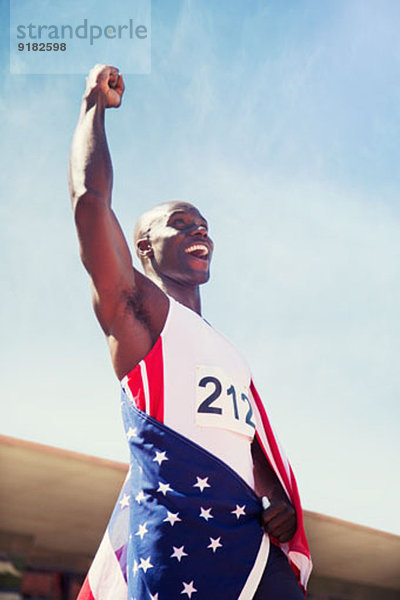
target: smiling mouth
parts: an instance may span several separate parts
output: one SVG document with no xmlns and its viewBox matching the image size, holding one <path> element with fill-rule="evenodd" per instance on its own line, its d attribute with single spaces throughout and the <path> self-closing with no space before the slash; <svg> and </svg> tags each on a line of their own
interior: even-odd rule
<svg viewBox="0 0 400 600">
<path fill-rule="evenodd" d="M 192 245 L 185 249 L 185 253 L 189 254 L 197 258 L 201 258 L 204 259 L 208 257 L 209 253 L 209 248 L 204 244 L 192 244 Z"/>
</svg>

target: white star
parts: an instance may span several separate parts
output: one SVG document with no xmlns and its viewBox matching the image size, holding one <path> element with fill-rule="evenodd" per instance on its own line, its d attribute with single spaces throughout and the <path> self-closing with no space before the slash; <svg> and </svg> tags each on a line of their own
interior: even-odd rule
<svg viewBox="0 0 400 600">
<path fill-rule="evenodd" d="M 179 548 L 178 548 L 174 546 L 173 547 L 174 552 L 172 553 L 170 557 L 173 558 L 173 557 L 178 559 L 177 560 L 180 562 L 183 556 L 188 556 L 188 555 L 184 550 L 184 546 L 182 546 Z"/>
<path fill-rule="evenodd" d="M 146 573 L 148 569 L 153 568 L 153 566 L 150 561 L 151 557 L 150 556 L 145 560 L 142 558 L 140 559 L 140 563 L 139 568 L 144 569 L 142 570 Z"/>
<path fill-rule="evenodd" d="M 146 496 L 145 495 L 142 489 L 136 496 L 135 499 L 139 504 L 144 500 Z"/>
<path fill-rule="evenodd" d="M 127 439 L 129 440 L 133 437 L 136 437 L 137 435 L 137 429 L 135 428 L 129 427 L 129 428 L 126 434 L 127 435 Z"/>
<path fill-rule="evenodd" d="M 203 479 L 197 476 L 196 475 L 197 483 L 192 486 L 200 488 L 201 492 L 203 492 L 204 488 L 208 487 L 212 487 L 208 484 L 208 477 L 203 478 Z"/>
<path fill-rule="evenodd" d="M 141 536 L 140 537 L 142 541 L 144 536 L 148 531 L 146 526 L 147 524 L 148 523 L 143 523 L 145 524 L 139 524 L 139 528 L 135 535 Z"/>
<path fill-rule="evenodd" d="M 220 542 L 221 538 L 222 537 L 218 537 L 217 539 L 215 539 L 211 537 L 209 538 L 211 543 L 207 546 L 207 548 L 211 548 L 215 554 L 216 549 L 223 546 L 222 545 Z"/>
<path fill-rule="evenodd" d="M 201 511 L 199 516 L 207 521 L 214 517 L 210 513 L 212 509 L 211 508 L 207 509 L 205 509 L 202 507 L 201 506 Z"/>
<path fill-rule="evenodd" d="M 189 583 L 182 582 L 184 588 L 181 592 L 181 594 L 187 594 L 190 599 L 193 592 L 197 592 L 197 590 L 198 589 L 194 588 L 194 582 L 193 580 Z"/>
<path fill-rule="evenodd" d="M 162 521 L 164 522 L 168 522 L 172 525 L 170 526 L 174 526 L 175 522 L 181 521 L 183 520 L 178 517 L 179 513 L 172 513 L 168 511 L 167 512 L 167 517 Z"/>
<path fill-rule="evenodd" d="M 139 568 L 139 566 L 135 558 L 133 568 L 133 575 L 137 575 L 136 574 Z"/>
<path fill-rule="evenodd" d="M 238 520 L 240 517 L 241 516 L 246 514 L 244 508 L 245 510 L 245 505 L 242 506 L 236 505 L 236 509 L 232 511 L 231 510 L 231 514 L 235 514 Z"/>
<path fill-rule="evenodd" d="M 130 496 L 126 494 L 124 494 L 123 498 L 119 501 L 121 508 L 122 509 L 129 506 Z"/>
<path fill-rule="evenodd" d="M 167 456 L 166 458 L 166 453 L 165 451 L 163 452 L 156 451 L 156 455 L 154 459 L 153 457 L 153 462 L 157 462 L 160 466 L 162 463 L 162 462 L 168 460 Z"/>
<path fill-rule="evenodd" d="M 169 483 L 165 483 L 159 482 L 159 487 L 156 492 L 160 492 L 165 496 L 168 491 L 173 491 Z"/>
<path fill-rule="evenodd" d="M 150 595 L 150 600 L 158 600 L 158 593 L 157 593 L 153 595 L 151 593 Z"/>
</svg>

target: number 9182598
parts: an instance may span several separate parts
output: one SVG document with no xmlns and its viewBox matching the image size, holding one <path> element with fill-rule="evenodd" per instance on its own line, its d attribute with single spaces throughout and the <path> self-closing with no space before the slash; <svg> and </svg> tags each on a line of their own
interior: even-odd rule
<svg viewBox="0 0 400 600">
<path fill-rule="evenodd" d="M 28 42 L 24 43 L 20 42 L 18 45 L 18 51 L 22 52 L 25 51 L 32 52 L 30 51 L 37 52 L 53 52 L 51 51 L 57 52 L 59 51 L 63 52 L 67 50 L 67 46 L 65 42 L 60 43 L 56 42 Z"/>
</svg>

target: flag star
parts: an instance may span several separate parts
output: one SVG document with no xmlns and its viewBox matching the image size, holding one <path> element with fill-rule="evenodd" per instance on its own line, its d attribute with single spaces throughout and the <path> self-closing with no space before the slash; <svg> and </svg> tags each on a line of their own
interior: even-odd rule
<svg viewBox="0 0 400 600">
<path fill-rule="evenodd" d="M 203 492 L 204 488 L 209 487 L 211 487 L 209 483 L 208 482 L 208 477 L 203 478 L 203 479 L 197 476 L 196 475 L 197 483 L 192 486 L 200 488 L 201 492 Z"/>
<path fill-rule="evenodd" d="M 177 558 L 177 559 L 180 563 L 183 556 L 188 556 L 188 555 L 184 550 L 184 546 L 182 546 L 178 548 L 174 546 L 173 547 L 173 552 L 170 557 L 173 558 Z"/>
<path fill-rule="evenodd" d="M 212 508 L 205 509 L 202 507 L 201 506 L 201 511 L 199 516 L 207 521 L 212 518 L 215 518 L 210 513 L 212 509 Z"/>
<path fill-rule="evenodd" d="M 139 568 L 144 569 L 142 570 L 146 573 L 148 569 L 153 568 L 153 566 L 150 561 L 151 559 L 150 555 L 147 559 L 145 559 L 141 558 Z"/>
<path fill-rule="evenodd" d="M 194 586 L 194 582 L 193 580 L 189 583 L 182 582 L 184 588 L 181 592 L 181 594 L 187 594 L 190 599 L 192 595 L 192 593 L 197 592 L 197 590 Z"/>
<path fill-rule="evenodd" d="M 157 462 L 160 466 L 162 463 L 162 462 L 168 460 L 167 456 L 166 458 L 166 453 L 165 451 L 163 452 L 156 451 L 156 455 L 154 459 L 153 457 L 153 462 Z"/>
<path fill-rule="evenodd" d="M 173 491 L 169 483 L 165 483 L 159 482 L 159 486 L 157 490 L 157 492 L 161 492 L 165 497 L 168 491 Z"/>
<path fill-rule="evenodd" d="M 130 498 L 130 496 L 126 494 L 124 494 L 123 498 L 119 501 L 120 507 L 121 505 L 121 509 L 125 508 L 129 506 Z"/>
<path fill-rule="evenodd" d="M 145 498 L 146 497 L 143 491 L 144 490 L 140 490 L 140 492 L 136 495 L 135 500 L 140 504 Z"/>
<path fill-rule="evenodd" d="M 215 539 L 211 537 L 209 537 L 211 543 L 206 547 L 212 549 L 215 554 L 216 549 L 223 546 L 220 542 L 221 538 L 222 537 L 219 537 Z"/>
<path fill-rule="evenodd" d="M 137 575 L 136 574 L 139 568 L 139 566 L 135 558 L 133 568 L 133 575 Z"/>
<path fill-rule="evenodd" d="M 150 595 L 150 600 L 159 600 L 158 597 L 158 593 L 157 593 L 153 595 L 151 593 Z"/>
<path fill-rule="evenodd" d="M 179 513 L 172 513 L 169 511 L 167 511 L 167 517 L 162 521 L 164 522 L 168 522 L 172 525 L 170 526 L 174 526 L 175 522 L 181 521 L 183 520 L 178 517 Z"/>
<path fill-rule="evenodd" d="M 136 437 L 137 435 L 137 429 L 135 428 L 129 427 L 129 428 L 126 434 L 127 435 L 127 439 L 129 440 L 133 437 Z"/>
<path fill-rule="evenodd" d="M 142 523 L 144 524 L 139 524 L 139 528 L 135 535 L 141 536 L 140 537 L 142 541 L 144 536 L 148 531 L 147 526 L 146 528 L 147 523 Z"/>
<path fill-rule="evenodd" d="M 231 510 L 231 514 L 235 514 L 238 520 L 240 517 L 241 516 L 246 514 L 244 508 L 245 510 L 245 505 L 242 506 L 236 505 L 236 509 L 232 511 Z"/>
</svg>

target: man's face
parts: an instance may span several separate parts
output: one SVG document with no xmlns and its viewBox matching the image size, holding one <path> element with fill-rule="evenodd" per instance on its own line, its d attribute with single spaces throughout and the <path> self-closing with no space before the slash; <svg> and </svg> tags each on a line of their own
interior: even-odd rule
<svg viewBox="0 0 400 600">
<path fill-rule="evenodd" d="M 208 223 L 195 207 L 187 203 L 172 203 L 161 208 L 159 216 L 152 223 L 150 234 L 150 240 L 153 252 L 152 261 L 153 268 L 161 278 L 168 278 L 183 284 L 198 285 L 208 281 L 210 263 L 213 250 L 213 243 L 208 234 Z"/>
</svg>

